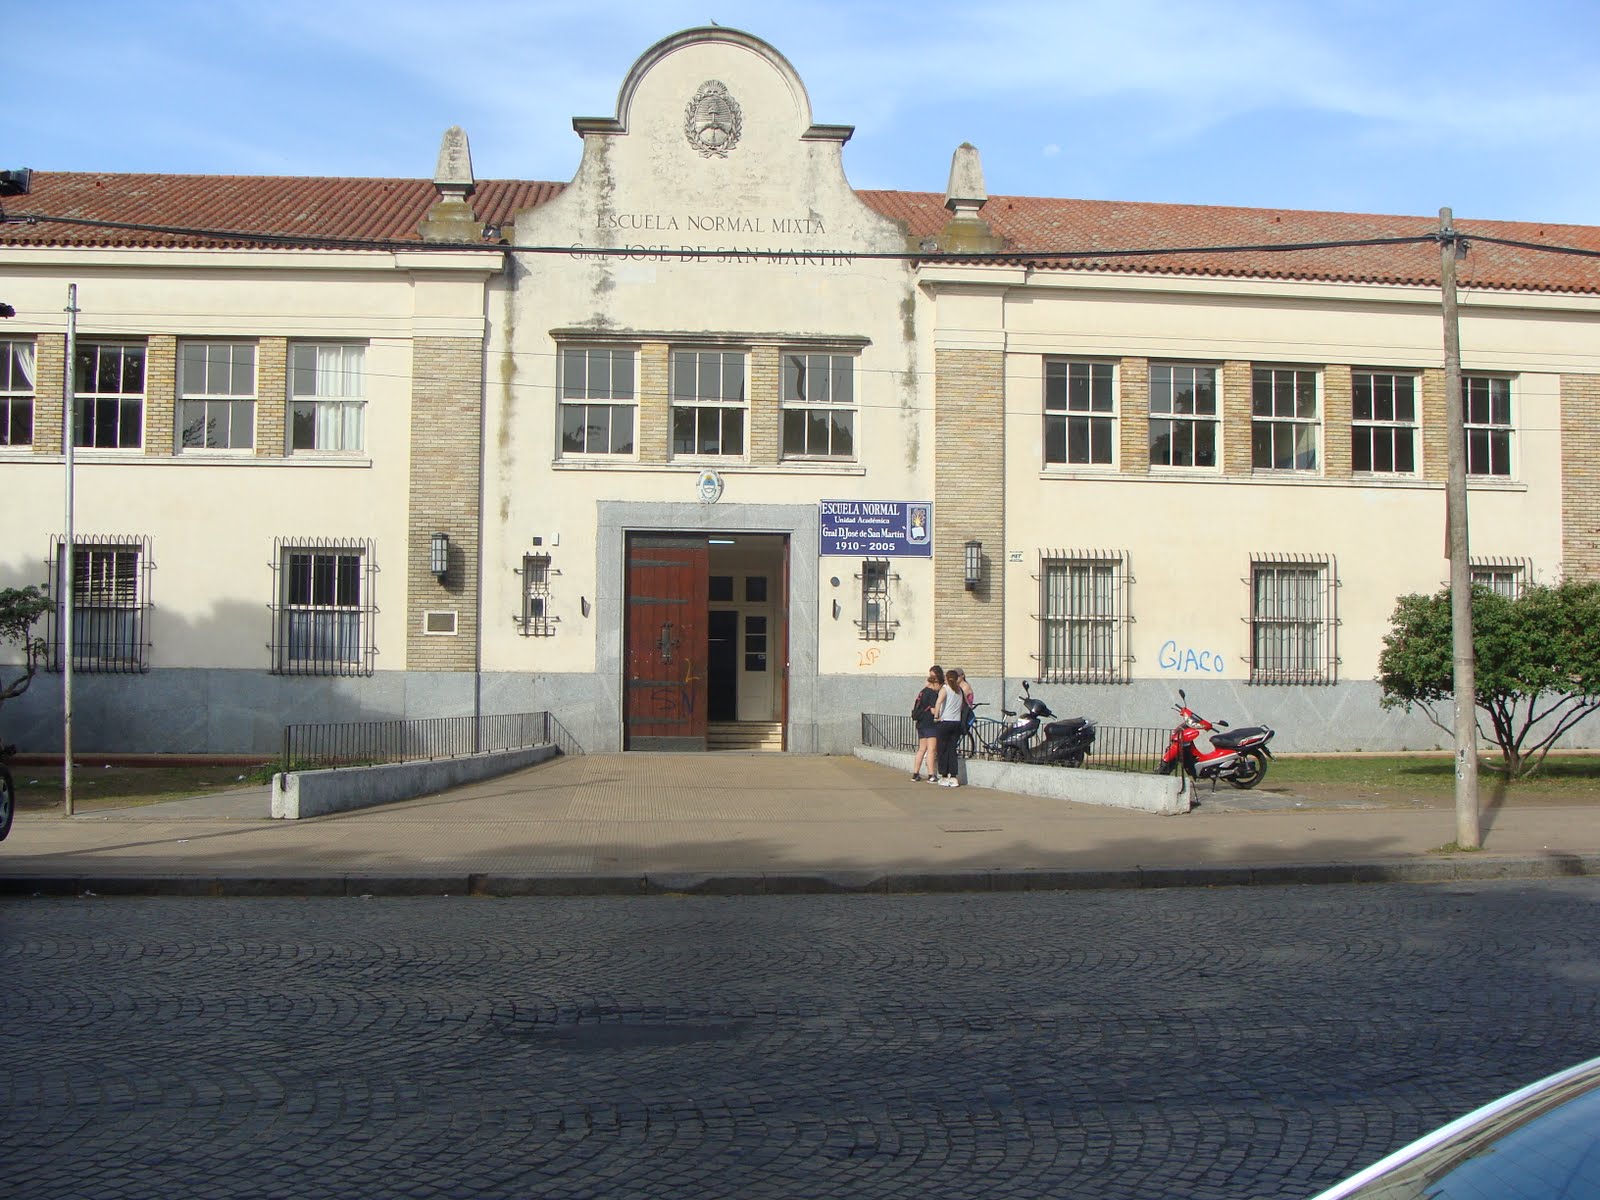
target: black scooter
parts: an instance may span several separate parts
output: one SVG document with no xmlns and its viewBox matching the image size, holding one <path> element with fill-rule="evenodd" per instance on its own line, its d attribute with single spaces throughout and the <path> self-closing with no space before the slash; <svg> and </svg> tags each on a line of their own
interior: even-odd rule
<svg viewBox="0 0 1600 1200">
<path fill-rule="evenodd" d="M 1095 740 L 1096 730 L 1092 721 L 1083 717 L 1054 720 L 1054 714 L 1044 702 L 1031 696 L 1028 682 L 1024 680 L 1019 701 L 1023 707 L 1020 713 L 1002 709 L 1005 716 L 1015 718 L 999 736 L 985 746 L 987 752 L 1006 761 L 1075 767 L 1082 765 Z M 1042 727 L 1043 739 L 1035 742 Z"/>
</svg>

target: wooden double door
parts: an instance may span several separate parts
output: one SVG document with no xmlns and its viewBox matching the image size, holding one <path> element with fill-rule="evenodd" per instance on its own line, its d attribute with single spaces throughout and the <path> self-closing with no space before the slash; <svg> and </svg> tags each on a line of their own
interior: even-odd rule
<svg viewBox="0 0 1600 1200">
<path fill-rule="evenodd" d="M 786 700 L 786 649 L 787 541 L 773 535 L 733 538 L 713 535 L 636 533 L 627 541 L 624 711 L 626 750 L 704 750 L 711 721 L 781 720 Z M 758 599 L 753 584 L 754 580 L 763 582 Z"/>
</svg>

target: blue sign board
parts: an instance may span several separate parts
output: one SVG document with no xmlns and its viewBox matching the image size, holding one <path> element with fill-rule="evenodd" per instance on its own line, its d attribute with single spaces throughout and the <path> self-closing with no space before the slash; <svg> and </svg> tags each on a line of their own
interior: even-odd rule
<svg viewBox="0 0 1600 1200">
<path fill-rule="evenodd" d="M 820 556 L 896 557 L 932 557 L 933 504 L 929 501 L 822 500 L 820 504 Z"/>
</svg>

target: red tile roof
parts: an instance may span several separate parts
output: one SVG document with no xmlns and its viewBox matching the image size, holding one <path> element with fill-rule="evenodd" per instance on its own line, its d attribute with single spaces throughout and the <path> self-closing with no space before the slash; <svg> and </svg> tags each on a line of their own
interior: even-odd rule
<svg viewBox="0 0 1600 1200">
<path fill-rule="evenodd" d="M 1254 250 L 1224 253 L 1218 247 L 1344 242 L 1427 236 L 1437 229 L 1437 218 L 1305 211 L 995 196 L 980 213 L 1011 254 L 1040 266 L 1148 274 L 1420 284 L 1438 283 L 1437 244 L 1330 246 L 1285 252 Z M 30 194 L 0 201 L 9 215 L 40 214 L 38 224 L 0 223 L 0 245 L 39 247 L 150 247 L 243 248 L 263 244 L 235 233 L 273 234 L 290 246 L 320 245 L 333 240 L 421 243 L 418 228 L 438 194 L 429 180 L 34 172 Z M 1600 259 L 1493 244 L 1495 238 L 1541 246 L 1577 248 L 1600 254 L 1600 228 L 1456 219 L 1456 228 L 1475 241 L 1459 272 L 1462 284 L 1513 290 L 1600 293 Z M 478 219 L 492 225 L 507 225 L 517 211 L 543 204 L 562 190 L 562 183 L 484 179 L 470 198 Z M 906 224 L 914 244 L 937 235 L 950 218 L 940 193 L 860 191 L 867 205 Z M 1107 253 L 1144 248 L 1187 249 L 1188 253 L 1120 257 Z M 50 217 L 166 228 L 155 230 L 72 224 Z M 1106 257 L 1050 258 L 1051 252 L 1099 252 Z"/>
</svg>

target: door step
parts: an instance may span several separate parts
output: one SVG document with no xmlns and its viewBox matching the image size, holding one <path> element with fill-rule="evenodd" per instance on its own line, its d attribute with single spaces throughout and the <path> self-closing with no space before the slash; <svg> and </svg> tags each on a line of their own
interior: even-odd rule
<svg viewBox="0 0 1600 1200">
<path fill-rule="evenodd" d="M 707 751 L 742 751 L 781 752 L 784 747 L 784 728 L 782 722 L 711 722 L 707 728 Z"/>
</svg>

